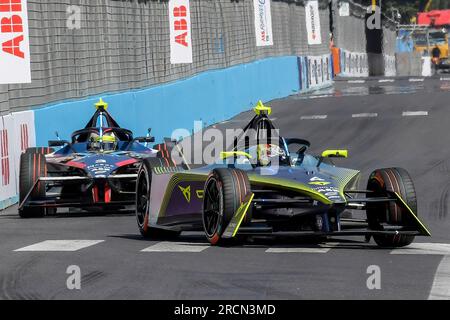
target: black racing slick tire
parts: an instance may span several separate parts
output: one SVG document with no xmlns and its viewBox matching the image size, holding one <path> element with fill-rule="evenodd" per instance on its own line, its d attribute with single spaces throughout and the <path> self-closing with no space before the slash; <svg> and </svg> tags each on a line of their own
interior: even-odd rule
<svg viewBox="0 0 450 320">
<path fill-rule="evenodd" d="M 45 188 L 45 182 L 40 182 L 35 186 L 36 181 L 41 177 L 47 176 L 47 165 L 44 153 L 38 153 L 26 152 L 21 155 L 20 160 L 19 187 L 19 200 L 21 204 L 26 197 L 30 193 L 29 198 L 27 200 L 40 199 L 44 198 L 46 193 Z M 29 207 L 25 206 L 18 211 L 21 218 L 35 218 L 44 216 L 46 211 L 45 207 Z M 35 187 L 31 193 L 30 192 L 33 187 Z"/>
<path fill-rule="evenodd" d="M 135 212 L 139 231 L 143 237 L 149 239 L 172 238 L 178 237 L 180 233 L 179 231 L 175 231 L 149 227 L 149 215 L 152 174 L 153 168 L 158 167 L 169 167 L 165 161 L 160 158 L 148 158 L 143 160 L 139 170 L 136 185 L 136 201 Z"/>
<path fill-rule="evenodd" d="M 399 168 L 376 169 L 370 176 L 367 185 L 367 189 L 374 192 L 375 197 L 385 195 L 385 191 L 397 192 L 415 214 L 417 214 L 417 199 L 414 185 L 410 176 L 406 170 Z M 367 216 L 370 230 L 383 230 L 383 222 L 390 225 L 407 226 L 413 226 L 413 219 L 409 213 L 395 202 L 388 203 L 370 204 L 367 208 Z M 393 235 L 374 235 L 374 241 L 381 247 L 387 247 L 391 248 L 407 246 L 414 241 L 415 236 L 411 235 L 405 235 L 395 234 Z"/>
<path fill-rule="evenodd" d="M 214 169 L 210 174 L 205 184 L 204 191 L 204 197 L 202 217 L 205 236 L 212 245 L 221 245 L 229 243 L 228 239 L 223 239 L 222 236 L 226 228 L 237 210 L 244 200 L 245 196 L 251 191 L 249 179 L 244 171 L 236 169 L 221 168 L 219 169 Z M 251 208 L 250 206 L 242 223 L 242 225 L 248 224 L 251 220 L 252 216 Z"/>
<path fill-rule="evenodd" d="M 53 153 L 55 150 L 53 148 L 49 147 L 31 147 L 26 149 L 25 153 L 40 153 L 45 155 L 48 154 Z"/>
</svg>

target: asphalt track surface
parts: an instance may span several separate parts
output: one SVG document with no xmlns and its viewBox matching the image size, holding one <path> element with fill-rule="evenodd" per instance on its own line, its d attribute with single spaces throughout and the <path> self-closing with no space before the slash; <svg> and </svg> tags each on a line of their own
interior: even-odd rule
<svg viewBox="0 0 450 320">
<path fill-rule="evenodd" d="M 363 170 L 363 184 L 372 170 L 387 167 L 402 167 L 409 171 L 414 180 L 418 196 L 419 214 L 434 236 L 430 238 L 417 238 L 416 243 L 409 249 L 398 251 L 377 248 L 374 243 L 355 242 L 358 238 L 340 238 L 318 247 L 286 240 L 262 241 L 226 248 L 209 247 L 202 234 L 190 233 L 184 234 L 174 242 L 149 241 L 142 239 L 138 232 L 134 216 L 127 214 L 97 215 L 72 215 L 62 214 L 41 219 L 19 219 L 16 206 L 0 213 L 0 299 L 407 299 L 450 298 L 449 291 L 450 217 L 450 155 L 448 127 L 450 120 L 450 82 L 437 78 L 416 82 L 406 79 L 393 82 L 380 82 L 376 80 L 354 83 L 343 80 L 337 81 L 334 88 L 304 96 L 294 96 L 272 102 L 273 116 L 283 136 L 306 138 L 312 142 L 311 153 L 318 153 L 329 148 L 344 148 L 349 150 L 350 158 L 339 161 L 338 165 Z M 80 266 L 81 273 L 81 290 L 68 290 L 66 283 L 68 276 L 66 269 L 72 265 Z M 369 290 L 367 286 L 367 268 L 372 265 L 379 266 L 381 273 L 381 289 Z M 252 116 L 252 112 L 246 112 L 217 126 L 223 128 L 243 126 Z"/>
</svg>

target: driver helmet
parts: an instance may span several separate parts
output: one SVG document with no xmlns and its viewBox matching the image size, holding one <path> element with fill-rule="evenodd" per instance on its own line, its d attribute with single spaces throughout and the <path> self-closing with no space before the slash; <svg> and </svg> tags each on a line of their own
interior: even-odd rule
<svg viewBox="0 0 450 320">
<path fill-rule="evenodd" d="M 115 151 L 117 148 L 118 142 L 117 144 L 117 139 L 114 134 L 110 132 L 111 133 L 105 133 L 102 137 L 97 135 L 91 138 L 90 149 L 92 151 L 101 151 L 108 152 Z"/>
<path fill-rule="evenodd" d="M 285 151 L 279 146 L 275 144 L 259 144 L 257 148 L 257 153 L 259 165 L 266 166 L 270 165 L 273 159 L 277 159 L 277 164 L 281 158 L 285 157 Z"/>
</svg>

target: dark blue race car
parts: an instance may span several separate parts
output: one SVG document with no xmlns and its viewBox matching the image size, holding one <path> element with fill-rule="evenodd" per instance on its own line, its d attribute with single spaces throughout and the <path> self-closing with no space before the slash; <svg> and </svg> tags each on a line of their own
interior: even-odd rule
<svg viewBox="0 0 450 320">
<path fill-rule="evenodd" d="M 120 127 L 107 111 L 108 105 L 101 99 L 96 105 L 96 111 L 85 127 L 73 133 L 70 141 L 60 140 L 49 141 L 49 147 L 31 148 L 21 155 L 20 163 L 19 204 L 19 215 L 24 218 L 44 216 L 48 212 L 55 212 L 58 207 L 76 207 L 91 210 L 117 210 L 124 209 L 135 203 L 135 185 L 138 169 L 142 159 L 150 157 L 158 157 L 165 159 L 165 144 L 158 145 L 153 148 L 146 147 L 148 143 L 154 142 L 154 138 L 150 136 L 150 129 L 147 136 L 134 138 L 131 131 Z M 59 147 L 59 151 L 54 151 L 53 147 Z"/>
</svg>

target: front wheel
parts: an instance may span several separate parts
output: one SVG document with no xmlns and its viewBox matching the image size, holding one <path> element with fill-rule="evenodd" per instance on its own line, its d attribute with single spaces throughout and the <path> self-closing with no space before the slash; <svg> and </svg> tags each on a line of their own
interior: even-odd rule
<svg viewBox="0 0 450 320">
<path fill-rule="evenodd" d="M 368 182 L 367 189 L 374 192 L 374 197 L 382 197 L 386 191 L 396 192 L 402 198 L 415 214 L 417 214 L 417 198 L 413 182 L 410 176 L 406 170 L 400 168 L 376 169 L 370 176 Z M 367 208 L 367 216 L 370 229 L 384 231 L 384 225 L 413 226 L 412 218 L 407 210 L 401 207 L 396 203 L 388 203 L 370 204 Z M 396 234 L 392 235 L 373 235 L 374 240 L 380 247 L 402 247 L 411 244 L 414 240 L 415 236 L 411 235 L 405 235 Z"/>
<path fill-rule="evenodd" d="M 45 198 L 46 193 L 45 186 L 45 182 L 36 183 L 39 178 L 47 176 L 47 166 L 45 156 L 44 154 L 35 152 L 28 152 L 22 154 L 20 158 L 19 188 L 19 200 L 21 204 L 25 199 L 30 200 L 42 199 Z M 46 210 L 44 207 L 26 207 L 26 206 L 19 210 L 19 214 L 21 218 L 33 218 L 44 217 Z"/>
<path fill-rule="evenodd" d="M 233 217 L 235 213 L 244 200 L 246 195 L 250 192 L 250 184 L 246 173 L 241 170 L 235 169 L 220 168 L 212 171 L 205 184 L 204 191 L 204 197 L 202 217 L 204 230 L 207 239 L 213 245 L 218 245 L 225 244 L 228 240 L 222 238 L 223 233 Z M 243 224 L 250 222 L 252 214 L 250 207 L 244 218 Z"/>
</svg>

